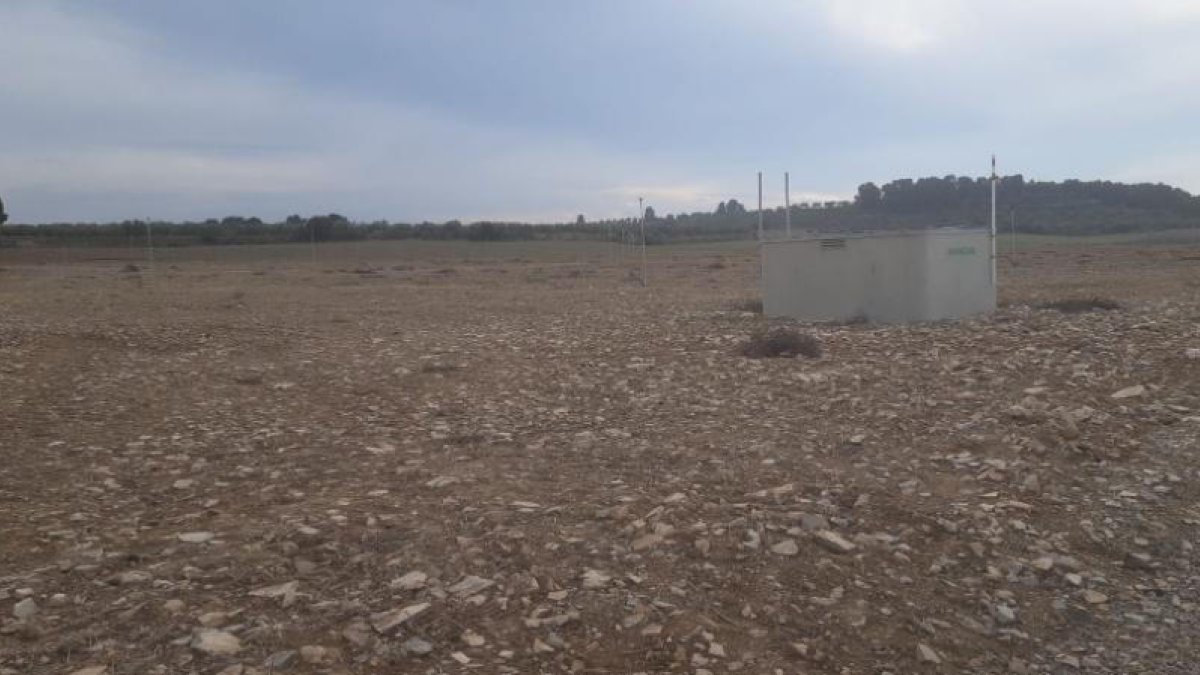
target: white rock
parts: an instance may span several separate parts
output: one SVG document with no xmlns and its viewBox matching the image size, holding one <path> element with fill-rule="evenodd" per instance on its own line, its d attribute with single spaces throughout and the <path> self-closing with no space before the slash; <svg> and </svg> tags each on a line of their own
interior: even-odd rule
<svg viewBox="0 0 1200 675">
<path fill-rule="evenodd" d="M 401 644 L 402 650 L 407 653 L 417 655 L 426 655 L 433 651 L 433 645 L 427 641 L 418 637 L 412 637 Z"/>
<path fill-rule="evenodd" d="M 1146 390 L 1144 386 L 1139 384 L 1124 388 L 1112 394 L 1110 398 L 1117 399 L 1123 399 L 1140 396 L 1144 394 Z"/>
<path fill-rule="evenodd" d="M 603 572 L 593 569 L 588 569 L 582 575 L 582 579 L 584 588 L 593 589 L 605 587 L 611 581 L 611 577 Z"/>
<path fill-rule="evenodd" d="M 395 589 L 404 590 L 414 590 L 422 588 L 426 585 L 428 578 L 427 573 L 420 571 L 411 571 L 396 579 L 391 582 L 390 586 Z"/>
<path fill-rule="evenodd" d="M 237 637 L 225 631 L 209 629 L 198 630 L 191 642 L 191 648 L 212 655 L 229 655 L 239 653 L 242 647 Z"/>
<path fill-rule="evenodd" d="M 150 582 L 154 579 L 150 573 L 143 571 L 132 570 L 123 572 L 117 575 L 116 580 L 121 585 L 132 585 Z"/>
<path fill-rule="evenodd" d="M 936 664 L 940 664 L 941 660 L 940 656 L 934 649 L 923 643 L 918 643 L 917 648 L 919 661 Z"/>
<path fill-rule="evenodd" d="M 229 615 L 224 612 L 215 611 L 213 612 L 207 612 L 200 615 L 197 620 L 200 625 L 207 628 L 215 628 L 223 625 L 228 622 Z"/>
<path fill-rule="evenodd" d="M 817 541 L 826 548 L 837 553 L 848 553 L 854 551 L 856 546 L 837 533 L 831 530 L 823 530 L 816 534 Z"/>
<path fill-rule="evenodd" d="M 1090 604 L 1102 604 L 1108 602 L 1108 596 L 1092 589 L 1086 589 L 1082 595 L 1083 599 Z"/>
<path fill-rule="evenodd" d="M 468 628 L 461 636 L 462 641 L 468 645 L 474 647 L 479 647 L 486 644 L 486 639 L 481 635 Z"/>
<path fill-rule="evenodd" d="M 825 516 L 818 514 L 803 513 L 800 517 L 801 527 L 807 531 L 814 531 L 827 530 L 830 525 L 828 520 Z"/>
<path fill-rule="evenodd" d="M 632 551 L 643 551 L 654 547 L 660 544 L 664 541 L 664 537 L 660 534 L 656 533 L 648 533 L 634 540 L 631 544 Z"/>
<path fill-rule="evenodd" d="M 785 539 L 771 546 L 770 550 L 777 555 L 790 556 L 798 555 L 799 548 L 795 540 L 791 539 Z"/>
<path fill-rule="evenodd" d="M 401 608 L 371 615 L 371 623 L 375 630 L 381 633 L 387 633 L 425 611 L 430 607 L 430 603 L 419 603 Z"/>
<path fill-rule="evenodd" d="M 215 535 L 211 532 L 200 531 L 198 532 L 190 532 L 177 535 L 178 540 L 185 543 L 201 544 L 206 543 L 214 539 Z"/>
<path fill-rule="evenodd" d="M 997 621 L 1003 625 L 1011 624 L 1016 622 L 1016 613 L 1012 608 L 1004 604 L 999 604 L 994 607 L 993 613 Z"/>
<path fill-rule="evenodd" d="M 536 653 L 549 653 L 554 651 L 554 648 L 538 638 L 535 638 L 533 645 L 533 651 Z"/>
<path fill-rule="evenodd" d="M 32 598 L 27 597 L 15 604 L 12 610 L 13 617 L 21 621 L 26 621 L 35 616 L 38 611 L 38 607 L 36 603 Z"/>
<path fill-rule="evenodd" d="M 312 664 L 319 664 L 324 662 L 328 656 L 328 649 L 322 646 L 316 645 L 307 645 L 300 648 L 299 652 L 302 660 L 307 663 Z"/>
<path fill-rule="evenodd" d="M 248 592 L 248 595 L 255 597 L 274 598 L 285 598 L 294 597 L 299 584 L 297 579 L 281 584 L 259 588 Z"/>
<path fill-rule="evenodd" d="M 1043 556 L 1036 559 L 1032 562 L 1032 566 L 1039 571 L 1044 572 L 1049 572 L 1054 568 L 1055 562 L 1054 558 L 1051 556 Z"/>
<path fill-rule="evenodd" d="M 447 588 L 447 591 L 459 597 L 465 597 L 473 595 L 492 586 L 495 582 L 491 580 L 472 575 L 469 575 L 455 584 Z"/>
</svg>

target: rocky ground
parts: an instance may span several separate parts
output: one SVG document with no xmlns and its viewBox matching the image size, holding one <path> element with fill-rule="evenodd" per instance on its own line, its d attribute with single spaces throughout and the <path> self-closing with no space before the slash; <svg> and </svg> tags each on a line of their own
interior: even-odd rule
<svg viewBox="0 0 1200 675">
<path fill-rule="evenodd" d="M 315 262 L 183 252 L 140 270 L 78 251 L 66 262 L 0 257 L 0 674 L 253 673 L 1197 673 L 1200 661 L 1200 257 L 1196 250 L 1095 248 L 1031 252 L 1001 261 L 1003 309 L 985 320 L 908 326 L 803 326 L 823 347 L 817 359 L 748 359 L 737 348 L 764 322 L 743 302 L 754 295 L 757 262 L 748 248 L 656 249 L 647 291 L 608 249 L 540 259 L 503 246 L 490 254 L 389 261 L 389 249 L 327 248 Z M 1121 308 L 1070 314 L 1039 307 L 1047 301 L 1091 296 L 1114 298 Z"/>
</svg>

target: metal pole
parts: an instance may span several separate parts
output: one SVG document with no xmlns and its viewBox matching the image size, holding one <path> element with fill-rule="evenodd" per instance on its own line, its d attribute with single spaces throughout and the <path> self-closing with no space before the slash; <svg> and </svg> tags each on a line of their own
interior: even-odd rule
<svg viewBox="0 0 1200 675">
<path fill-rule="evenodd" d="M 993 154 L 992 159 L 991 188 L 991 208 L 990 229 L 991 251 L 991 281 L 994 290 L 997 284 L 996 271 L 996 190 L 997 178 L 995 164 L 995 157 Z"/>
<path fill-rule="evenodd" d="M 152 265 L 154 262 L 154 253 L 152 237 L 152 228 L 150 219 L 146 219 L 146 232 L 147 242 L 148 262 Z"/>
<path fill-rule="evenodd" d="M 646 247 L 645 224 L 645 211 L 643 207 L 643 198 L 639 196 L 639 214 L 641 241 L 641 253 L 642 273 L 641 278 L 643 287 L 647 286 L 647 268 Z"/>
<path fill-rule="evenodd" d="M 786 235 L 788 239 L 791 239 L 792 233 L 791 227 L 790 206 L 790 182 L 789 173 L 785 171 L 785 217 Z"/>
<path fill-rule="evenodd" d="M 757 173 L 758 189 L 758 239 L 760 243 L 763 239 L 763 225 L 762 202 L 762 173 L 761 171 Z"/>
<path fill-rule="evenodd" d="M 1011 244 L 1011 248 L 1015 261 L 1015 256 L 1017 243 L 1015 225 L 1015 208 L 1010 208 L 1010 224 Z"/>
<path fill-rule="evenodd" d="M 316 250 L 315 229 L 315 225 L 311 217 L 308 222 L 310 233 L 310 251 L 312 264 L 316 265 Z"/>
</svg>

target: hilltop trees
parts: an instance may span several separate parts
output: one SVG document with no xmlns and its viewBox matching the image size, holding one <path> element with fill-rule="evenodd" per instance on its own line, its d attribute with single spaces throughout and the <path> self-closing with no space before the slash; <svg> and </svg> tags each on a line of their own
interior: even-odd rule
<svg viewBox="0 0 1200 675">
<path fill-rule="evenodd" d="M 5 210 L 3 201 L 4 200 L 0 199 L 0 225 L 3 225 L 7 220 L 8 216 Z"/>
<path fill-rule="evenodd" d="M 333 213 L 309 217 L 293 214 L 277 222 L 265 222 L 256 217 L 229 216 L 221 219 L 176 223 L 154 222 L 154 228 L 171 245 L 203 244 L 218 245 L 298 241 L 400 240 L 405 239 L 499 241 L 562 239 L 605 239 L 637 229 L 637 217 L 590 221 L 581 214 L 558 224 L 541 224 L 489 221 L 432 223 L 354 222 L 342 215 Z M 1200 199 L 1181 189 L 1162 184 L 1127 184 L 1104 181 L 1031 181 L 1018 174 L 1001 178 L 998 188 L 998 210 L 1006 227 L 1010 212 L 1019 231 L 1035 233 L 1091 234 L 1186 228 L 1200 226 Z M 791 206 L 790 221 L 793 232 L 831 232 L 987 225 L 991 190 L 989 178 L 948 175 L 943 177 L 902 178 L 879 185 L 870 181 L 859 186 L 853 201 L 806 201 Z M 645 209 L 648 242 L 755 238 L 757 230 L 757 213 L 731 198 L 706 211 L 659 214 L 648 204 Z M 5 243 L 11 245 L 22 238 L 47 243 L 69 239 L 99 245 L 122 245 L 144 235 L 146 224 L 139 220 L 120 223 L 77 225 L 62 223 L 33 226 L 11 225 L 4 229 Z M 787 218 L 783 208 L 776 206 L 763 209 L 764 228 L 780 232 Z M 0 224 L 5 221 L 4 205 L 0 201 Z"/>
<path fill-rule="evenodd" d="M 735 199 L 731 199 L 726 202 L 719 203 L 715 211 L 714 215 L 721 216 L 738 216 L 746 213 L 745 207 Z"/>
<path fill-rule="evenodd" d="M 859 186 L 855 200 L 855 205 L 860 208 L 866 210 L 876 210 L 880 207 L 882 199 L 882 192 L 873 182 L 868 182 Z"/>
<path fill-rule="evenodd" d="M 1062 182 L 1027 181 L 1019 175 L 1001 177 L 997 192 L 998 204 L 1002 210 L 1017 208 L 1023 210 L 1067 212 L 1077 216 L 1086 213 L 1099 225 L 1118 217 L 1131 225 L 1130 211 L 1145 210 L 1157 214 L 1200 215 L 1200 200 L 1182 189 L 1162 184 L 1128 184 L 1100 181 L 1067 180 Z M 990 183 L 989 179 L 949 175 L 942 178 L 896 179 L 879 187 L 869 182 L 859 186 L 854 204 L 857 209 L 894 215 L 913 214 L 968 214 L 985 210 L 990 200 Z"/>
</svg>

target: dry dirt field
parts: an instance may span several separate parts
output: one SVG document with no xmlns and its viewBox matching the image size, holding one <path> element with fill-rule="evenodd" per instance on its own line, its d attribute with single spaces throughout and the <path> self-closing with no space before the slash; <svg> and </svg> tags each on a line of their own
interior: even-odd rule
<svg viewBox="0 0 1200 675">
<path fill-rule="evenodd" d="M 1198 673 L 1200 664 L 1200 249 L 1103 247 L 1032 251 L 1001 261 L 1003 309 L 982 321 L 910 326 L 802 326 L 824 346 L 820 359 L 747 359 L 736 350 L 763 320 L 736 307 L 753 296 L 758 262 L 746 246 L 682 246 L 652 250 L 650 288 L 636 284 L 632 265 L 601 245 L 325 245 L 312 262 L 307 246 L 164 250 L 147 266 L 136 251 L 0 251 L 0 674 L 488 673 Z M 1113 297 L 1121 309 L 1070 314 L 1037 307 L 1043 301 L 1086 296 Z"/>
</svg>

